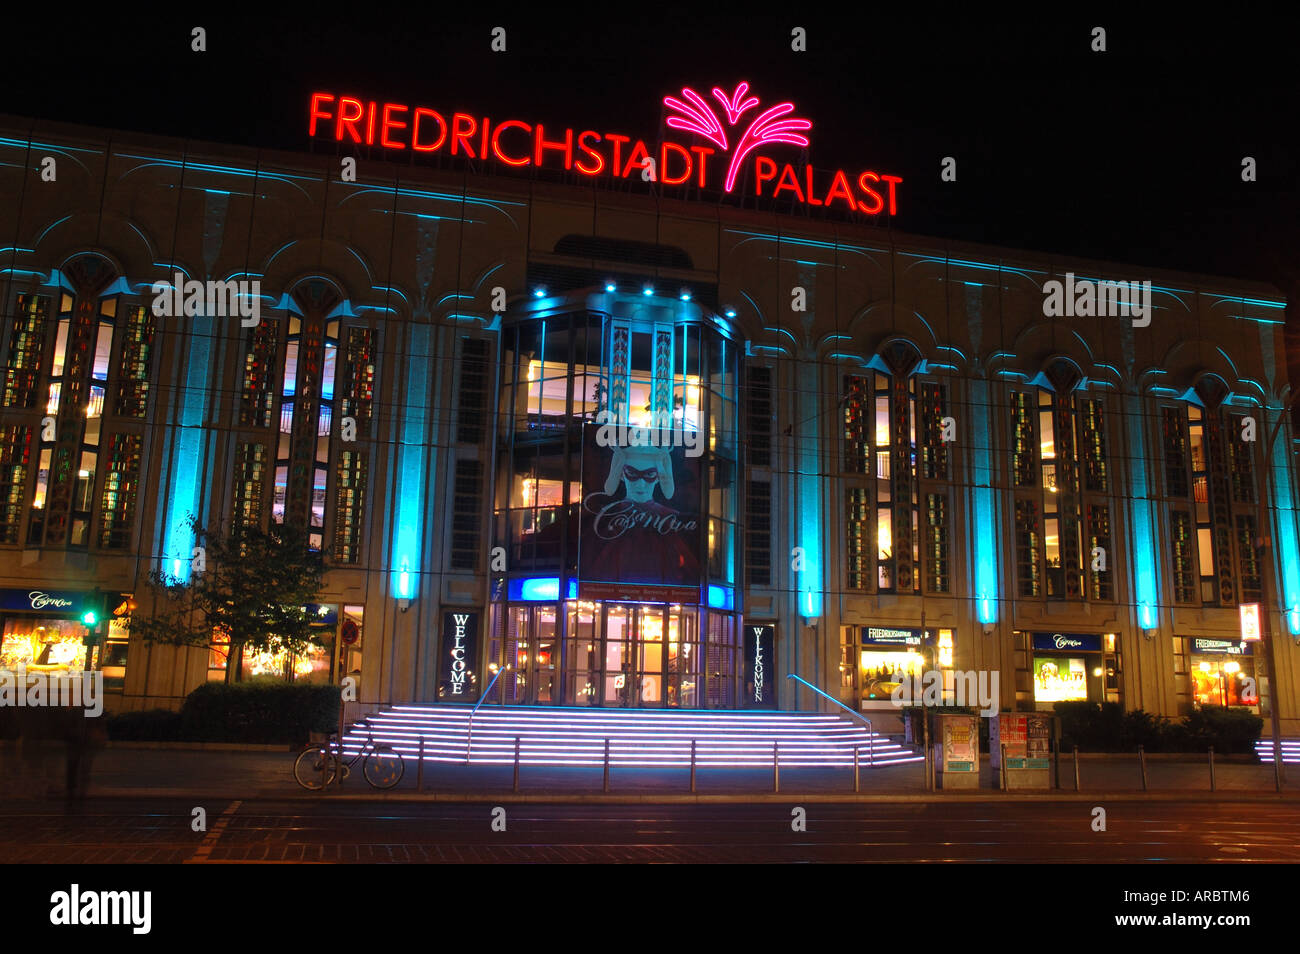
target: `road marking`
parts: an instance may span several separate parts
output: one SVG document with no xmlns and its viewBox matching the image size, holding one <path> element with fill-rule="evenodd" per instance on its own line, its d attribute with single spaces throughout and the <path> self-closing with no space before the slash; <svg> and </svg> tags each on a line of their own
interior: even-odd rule
<svg viewBox="0 0 1300 954">
<path fill-rule="evenodd" d="M 204 863 L 209 861 L 209 857 L 230 820 L 243 802 L 235 799 L 219 817 L 191 858 L 184 863 Z"/>
</svg>

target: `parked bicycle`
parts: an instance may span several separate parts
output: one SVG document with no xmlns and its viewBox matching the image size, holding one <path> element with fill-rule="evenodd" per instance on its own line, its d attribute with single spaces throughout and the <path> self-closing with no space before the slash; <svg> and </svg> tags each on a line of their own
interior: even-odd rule
<svg viewBox="0 0 1300 954">
<path fill-rule="evenodd" d="M 404 762 L 400 754 L 388 744 L 376 744 L 367 725 L 367 738 L 352 757 L 345 760 L 342 744 L 337 732 L 331 732 L 325 742 L 311 744 L 300 753 L 295 762 L 294 775 L 297 782 L 305 789 L 319 791 L 339 778 L 340 783 L 351 775 L 351 767 L 363 759 L 363 775 L 368 783 L 376 789 L 390 789 L 399 784 L 404 775 Z"/>
</svg>

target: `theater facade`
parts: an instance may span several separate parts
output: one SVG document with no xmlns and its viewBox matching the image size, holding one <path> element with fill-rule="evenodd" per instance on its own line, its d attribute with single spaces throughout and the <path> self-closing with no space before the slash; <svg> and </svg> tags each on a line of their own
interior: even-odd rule
<svg viewBox="0 0 1300 954">
<path fill-rule="evenodd" d="M 780 112 L 749 155 L 724 157 L 691 99 L 639 155 L 633 137 L 446 112 L 318 94 L 304 108 L 304 153 L 271 152 L 0 117 L 0 363 L 0 609 L 5 660 L 78 668 L 75 592 L 113 593 L 112 708 L 172 707 L 228 665 L 219 637 L 204 651 L 131 640 L 130 617 L 151 612 L 150 571 L 190 577 L 195 543 L 187 515 L 209 525 L 299 523 L 327 558 L 314 653 L 243 660 L 244 671 L 323 681 L 356 676 L 360 708 L 407 702 L 666 708 L 823 708 L 828 704 L 786 676 L 797 675 L 855 709 L 889 711 L 897 672 L 997 670 L 1003 708 L 1035 709 L 1082 698 L 1173 716 L 1203 705 L 1278 706 L 1285 732 L 1300 732 L 1300 560 L 1283 297 L 1270 285 L 912 236 L 888 227 L 908 195 L 907 177 L 868 167 L 819 171 L 797 163 L 800 129 Z M 1046 314 L 1046 286 L 1125 281 L 1121 310 Z M 1269 607 L 1275 673 L 1259 640 L 1243 638 L 1241 604 Z M 154 307 L 177 273 L 203 287 L 192 307 Z M 719 100 L 728 119 L 744 107 L 744 90 Z"/>
</svg>

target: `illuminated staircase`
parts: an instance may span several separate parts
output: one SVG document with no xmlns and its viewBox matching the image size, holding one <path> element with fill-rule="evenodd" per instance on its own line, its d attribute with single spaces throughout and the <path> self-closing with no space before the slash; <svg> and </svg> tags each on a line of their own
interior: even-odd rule
<svg viewBox="0 0 1300 954">
<path fill-rule="evenodd" d="M 1280 743 L 1282 752 L 1282 763 L 1287 764 L 1300 763 L 1300 739 L 1282 739 Z M 1261 762 L 1271 764 L 1275 761 L 1272 738 L 1257 741 L 1255 747 L 1257 755 Z"/>
<path fill-rule="evenodd" d="M 869 732 L 865 724 L 827 714 L 683 710 L 644 710 L 544 707 L 482 707 L 474 714 L 471 740 L 469 707 L 438 705 L 400 705 L 374 713 L 345 733 L 345 749 L 352 753 L 365 740 L 367 723 L 376 742 L 392 745 L 408 760 L 417 760 L 422 738 L 425 761 L 485 765 L 512 764 L 518 738 L 521 765 L 603 766 L 607 739 L 611 767 L 684 767 L 690 765 L 692 740 L 696 747 L 697 768 L 770 768 L 776 746 L 782 768 L 851 768 L 856 746 L 862 768 L 922 761 L 922 756 L 878 733 Z"/>
</svg>

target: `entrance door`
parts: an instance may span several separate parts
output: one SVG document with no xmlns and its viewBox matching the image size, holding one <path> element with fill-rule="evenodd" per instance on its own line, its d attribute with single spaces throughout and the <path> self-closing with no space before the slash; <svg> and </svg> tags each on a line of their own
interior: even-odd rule
<svg viewBox="0 0 1300 954">
<path fill-rule="evenodd" d="M 532 606 L 515 606 L 510 608 L 508 621 L 505 664 L 508 671 L 500 678 L 503 683 L 502 698 L 507 705 L 548 704 L 555 701 L 557 691 L 556 668 L 559 658 L 556 606 L 543 604 Z"/>
</svg>

